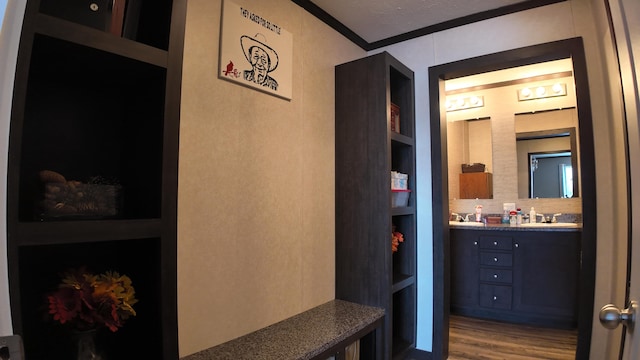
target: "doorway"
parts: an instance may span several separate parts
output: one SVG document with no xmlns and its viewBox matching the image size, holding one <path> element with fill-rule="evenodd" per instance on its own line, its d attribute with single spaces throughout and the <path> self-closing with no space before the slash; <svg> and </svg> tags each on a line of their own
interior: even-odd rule
<svg viewBox="0 0 640 360">
<path fill-rule="evenodd" d="M 444 101 L 444 84 L 446 80 L 492 71 L 562 59 L 571 59 L 573 66 L 575 84 L 577 96 L 576 100 L 579 123 L 580 159 L 582 179 L 582 204 L 583 230 L 581 236 L 582 265 L 580 272 L 578 315 L 578 338 L 576 352 L 576 359 L 588 358 L 591 340 L 592 315 L 594 299 L 596 240 L 596 200 L 594 152 L 592 119 L 583 42 L 580 37 L 564 40 L 497 53 L 436 66 L 429 68 L 429 91 L 430 95 L 431 141 L 433 197 L 432 207 L 433 221 L 433 273 L 434 279 L 433 322 L 434 330 L 432 352 L 434 359 L 446 359 L 448 354 L 449 331 L 450 269 L 450 244 L 448 218 L 448 173 L 446 111 Z"/>
</svg>

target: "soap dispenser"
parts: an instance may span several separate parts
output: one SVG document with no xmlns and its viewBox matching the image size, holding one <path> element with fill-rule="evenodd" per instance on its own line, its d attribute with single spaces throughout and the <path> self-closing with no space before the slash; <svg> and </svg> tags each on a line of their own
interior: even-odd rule
<svg viewBox="0 0 640 360">
<path fill-rule="evenodd" d="M 530 223 L 536 223 L 537 215 L 536 217 L 536 212 L 534 208 L 535 207 L 531 207 L 531 209 L 529 215 Z"/>
</svg>

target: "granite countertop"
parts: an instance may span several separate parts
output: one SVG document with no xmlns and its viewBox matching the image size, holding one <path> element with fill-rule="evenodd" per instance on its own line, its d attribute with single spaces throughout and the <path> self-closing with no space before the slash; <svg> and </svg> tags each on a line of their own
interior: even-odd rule
<svg viewBox="0 0 640 360">
<path fill-rule="evenodd" d="M 547 227 L 543 226 L 537 226 L 533 227 L 525 226 L 521 226 L 506 224 L 492 224 L 470 225 L 457 225 L 453 223 L 450 223 L 450 229 L 455 229 L 478 230 L 485 231 L 489 230 L 496 231 L 515 231 L 538 232 L 582 232 L 582 224 L 578 222 L 577 226 L 568 227 L 556 226 L 551 226 Z"/>
<path fill-rule="evenodd" d="M 376 322 L 381 321 L 384 316 L 384 309 L 361 305 L 341 300 L 333 300 L 272 325 L 211 348 L 181 358 L 181 360 L 208 360 L 217 359 L 240 360 L 263 360 L 310 359 L 329 349 Z"/>
</svg>

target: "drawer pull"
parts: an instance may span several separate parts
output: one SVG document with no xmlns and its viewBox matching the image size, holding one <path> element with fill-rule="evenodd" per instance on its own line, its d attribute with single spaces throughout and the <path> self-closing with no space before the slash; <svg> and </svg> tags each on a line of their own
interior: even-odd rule
<svg viewBox="0 0 640 360">
<path fill-rule="evenodd" d="M 496 279 L 498 278 L 498 274 L 494 274 L 493 276 L 495 280 Z"/>
<path fill-rule="evenodd" d="M 474 241 L 474 245 L 478 245 L 478 242 L 476 241 Z"/>
<path fill-rule="evenodd" d="M 493 300 L 496 301 L 497 300 L 497 296 L 493 296 Z"/>
<path fill-rule="evenodd" d="M 497 246 L 499 244 L 497 243 L 499 242 L 495 241 L 493 242 L 494 246 Z"/>
<path fill-rule="evenodd" d="M 494 257 L 494 262 L 498 262 L 498 258 L 496 257 Z"/>
</svg>

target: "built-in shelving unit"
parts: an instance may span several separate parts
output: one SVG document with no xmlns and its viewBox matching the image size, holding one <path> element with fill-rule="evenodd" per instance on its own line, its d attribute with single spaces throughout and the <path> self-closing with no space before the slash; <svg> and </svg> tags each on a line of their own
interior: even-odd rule
<svg viewBox="0 0 640 360">
<path fill-rule="evenodd" d="M 385 52 L 337 66 L 335 74 L 336 82 L 336 298 L 384 308 L 386 313 L 376 359 L 403 358 L 407 351 L 415 347 L 416 321 L 416 194 L 414 100 L 414 72 Z M 407 206 L 392 207 L 391 170 L 408 174 L 408 187 L 411 191 Z M 400 243 L 397 252 L 392 252 L 391 237 L 393 227 L 404 236 L 404 242 Z M 391 104 L 399 107 L 399 132 L 391 129 Z M 365 343 L 363 353 L 375 346 Z"/>
<path fill-rule="evenodd" d="M 26 359 L 72 358 L 68 329 L 48 319 L 46 297 L 60 283 L 60 274 L 70 268 L 85 266 L 93 273 L 116 271 L 131 277 L 139 302 L 134 306 L 138 316 L 132 317 L 116 332 L 98 332 L 98 339 L 107 358 L 130 359 L 177 359 L 177 261 L 176 257 L 178 141 L 182 58 L 186 0 L 65 2 L 50 0 L 28 0 L 19 50 L 13 101 L 9 147 L 8 186 L 8 255 L 11 308 L 14 333 L 22 335 Z M 63 176 L 62 180 L 42 175 L 44 170 Z"/>
</svg>

